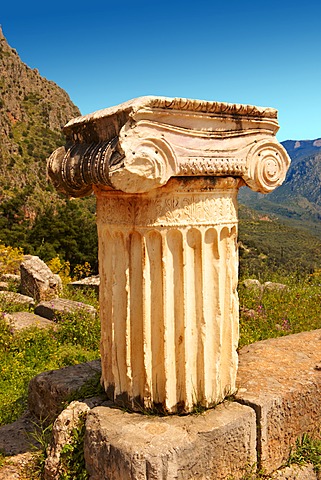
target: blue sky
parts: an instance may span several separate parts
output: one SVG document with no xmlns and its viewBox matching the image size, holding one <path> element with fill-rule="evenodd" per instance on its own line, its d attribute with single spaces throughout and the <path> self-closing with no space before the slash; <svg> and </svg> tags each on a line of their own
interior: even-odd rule
<svg viewBox="0 0 321 480">
<path fill-rule="evenodd" d="M 295 2 L 286 0 L 224 1 L 196 0 L 192 2 L 177 0 L 157 2 L 152 0 L 58 1 L 52 2 L 29 1 L 18 6 L 13 0 L 1 6 L 0 19 L 4 35 L 26 64 L 39 70 L 40 74 L 64 88 L 83 114 L 120 103 L 134 97 L 150 94 L 193 98 L 268 106 L 278 108 L 280 128 L 278 140 L 321 138 L 321 1 Z"/>
</svg>

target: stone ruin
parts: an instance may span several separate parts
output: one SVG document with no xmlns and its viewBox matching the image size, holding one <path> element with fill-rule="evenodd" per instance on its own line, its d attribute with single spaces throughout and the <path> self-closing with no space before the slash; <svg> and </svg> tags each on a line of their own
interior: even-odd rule
<svg viewBox="0 0 321 480">
<path fill-rule="evenodd" d="M 102 382 L 109 398 L 119 405 L 126 405 L 137 411 L 152 409 L 169 413 L 192 412 L 196 404 L 206 408 L 215 405 L 236 390 L 238 330 L 238 297 L 237 196 L 239 188 L 246 185 L 256 192 L 269 193 L 283 182 L 290 163 L 287 153 L 274 137 L 278 130 L 277 111 L 269 108 L 176 98 L 143 97 L 72 120 L 64 128 L 68 143 L 51 154 L 48 164 L 48 172 L 57 190 L 73 197 L 80 197 L 94 193 L 97 199 L 97 219 L 99 247 L 101 339 Z"/>
</svg>

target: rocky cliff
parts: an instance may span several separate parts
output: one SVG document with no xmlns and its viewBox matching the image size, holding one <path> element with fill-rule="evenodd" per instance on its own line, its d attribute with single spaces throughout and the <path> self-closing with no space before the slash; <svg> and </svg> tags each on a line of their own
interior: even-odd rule
<svg viewBox="0 0 321 480">
<path fill-rule="evenodd" d="M 49 189 L 46 180 L 46 158 L 57 146 L 64 143 L 64 138 L 61 132 L 62 126 L 71 118 L 80 114 L 79 110 L 71 101 L 67 93 L 53 82 L 41 77 L 38 71 L 30 68 L 22 62 L 16 50 L 9 46 L 0 28 L 0 201 L 5 201 L 24 191 L 26 207 L 31 216 L 36 214 L 36 210 L 49 200 L 54 193 L 45 196 L 44 192 Z"/>
</svg>

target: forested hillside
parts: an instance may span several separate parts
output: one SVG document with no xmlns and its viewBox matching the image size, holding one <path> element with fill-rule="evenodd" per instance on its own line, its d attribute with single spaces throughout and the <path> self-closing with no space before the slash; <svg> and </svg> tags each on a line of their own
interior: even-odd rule
<svg viewBox="0 0 321 480">
<path fill-rule="evenodd" d="M 97 273 L 97 238 L 95 216 L 95 198 L 67 199 L 58 195 L 46 177 L 46 164 L 48 156 L 60 145 L 65 143 L 61 130 L 68 120 L 80 114 L 79 110 L 71 101 L 67 93 L 53 82 L 41 77 L 38 71 L 30 68 L 21 61 L 17 52 L 9 46 L 0 28 L 0 242 L 16 247 L 22 247 L 25 253 L 36 254 L 46 261 L 59 255 L 62 260 L 69 261 L 72 269 L 78 264 L 89 262 L 93 273 Z M 288 141 L 284 143 L 293 161 L 284 185 L 271 194 L 264 196 L 253 192 L 248 188 L 241 188 L 239 201 L 248 207 L 240 207 L 240 248 L 241 274 L 260 275 L 267 271 L 295 272 L 305 274 L 321 268 L 321 139 L 312 141 Z"/>
<path fill-rule="evenodd" d="M 268 195 L 264 195 L 254 192 L 247 188 L 242 188 L 239 197 L 240 202 L 245 204 L 250 207 L 262 212 L 273 212 L 281 218 L 294 220 L 298 226 L 304 226 L 305 222 L 308 222 L 306 226 L 310 230 L 312 222 L 317 224 L 316 233 L 321 236 L 321 232 L 319 224 L 321 219 L 321 138 L 316 140 L 292 141 L 291 140 L 283 142 L 283 146 L 287 149 L 292 161 L 284 184 Z"/>
<path fill-rule="evenodd" d="M 59 254 L 74 265 L 88 260 L 96 270 L 97 264 L 96 231 L 94 214 L 95 202 L 93 198 L 82 200 L 68 200 L 58 195 L 46 177 L 46 164 L 48 156 L 59 146 L 66 142 L 61 129 L 71 118 L 80 115 L 80 111 L 71 101 L 67 93 L 53 82 L 41 77 L 38 71 L 30 68 L 21 61 L 17 52 L 9 46 L 0 27 L 0 241 L 9 245 L 22 247 L 26 253 L 36 253 L 46 260 Z"/>
</svg>

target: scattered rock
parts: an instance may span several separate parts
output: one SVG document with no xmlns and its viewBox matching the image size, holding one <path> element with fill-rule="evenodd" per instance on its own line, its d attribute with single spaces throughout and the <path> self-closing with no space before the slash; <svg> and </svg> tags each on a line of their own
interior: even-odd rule
<svg viewBox="0 0 321 480">
<path fill-rule="evenodd" d="M 244 287 L 249 290 L 256 290 L 261 291 L 263 287 L 262 286 L 260 282 L 256 279 L 246 279 L 242 282 Z"/>
<path fill-rule="evenodd" d="M 38 304 L 35 309 L 35 313 L 50 320 L 55 320 L 59 319 L 59 315 L 66 313 L 70 313 L 79 311 L 84 310 L 94 316 L 96 315 L 97 311 L 93 306 L 83 303 L 61 298 L 57 298 L 49 301 L 43 301 Z"/>
<path fill-rule="evenodd" d="M 262 284 L 256 279 L 245 279 L 242 283 L 244 287 L 248 290 L 257 290 L 258 292 L 262 292 L 266 290 L 269 291 L 280 291 L 288 289 L 286 285 L 279 283 L 269 281 Z"/>
<path fill-rule="evenodd" d="M 0 291 L 7 291 L 9 287 L 9 283 L 4 281 L 0 281 Z"/>
<path fill-rule="evenodd" d="M 4 318 L 11 326 L 14 331 L 20 330 L 31 327 L 45 328 L 49 328 L 55 325 L 52 321 L 32 313 L 28 312 L 17 312 L 12 314 L 6 314 Z"/>
<path fill-rule="evenodd" d="M 0 281 L 7 282 L 10 286 L 10 284 L 16 287 L 17 289 L 20 285 L 20 275 L 14 274 L 2 274 L 0 277 Z"/>
<path fill-rule="evenodd" d="M 42 373 L 33 378 L 29 383 L 28 402 L 29 409 L 37 418 L 44 419 L 49 422 L 53 420 L 61 411 L 63 405 L 71 395 L 78 391 L 82 387 L 93 379 L 97 374 L 101 375 L 101 364 L 100 360 L 93 361 L 67 367 L 57 370 L 53 370 Z"/>
<path fill-rule="evenodd" d="M 286 467 L 277 471 L 271 475 L 270 479 L 277 480 L 317 480 L 317 475 L 313 469 L 313 465 L 307 465 L 302 466 L 294 465 L 290 467 Z"/>
<path fill-rule="evenodd" d="M 26 308 L 29 308 L 34 307 L 35 303 L 34 299 L 32 297 L 24 295 L 14 292 L 4 291 L 0 291 L 0 301 L 2 300 L 11 304 L 22 306 Z"/>
<path fill-rule="evenodd" d="M 253 309 L 248 309 L 244 307 L 241 307 L 240 312 L 242 313 L 243 317 L 245 317 L 249 319 L 252 318 L 257 318 L 258 316 L 258 312 Z"/>
<path fill-rule="evenodd" d="M 65 472 L 65 469 L 61 461 L 61 454 L 64 446 L 72 443 L 73 437 L 73 430 L 81 428 L 85 420 L 87 413 L 90 409 L 85 403 L 77 401 L 73 401 L 56 419 L 53 426 L 51 446 L 48 451 L 48 456 L 45 461 L 44 478 L 46 480 L 59 480 Z"/>
<path fill-rule="evenodd" d="M 30 451 L 34 446 L 38 445 L 31 433 L 37 430 L 37 419 L 35 418 L 26 411 L 18 420 L 10 424 L 0 426 L 0 451 L 8 455 L 16 455 Z"/>
<path fill-rule="evenodd" d="M 39 301 L 57 297 L 62 288 L 62 283 L 60 277 L 52 272 L 50 269 L 39 257 L 28 255 L 20 265 L 21 283 L 21 293 L 32 296 L 34 298 Z"/>
<path fill-rule="evenodd" d="M 286 290 L 289 288 L 285 285 L 280 283 L 270 282 L 266 282 L 263 284 L 263 288 L 264 290 L 273 291 L 281 291 Z"/>
<path fill-rule="evenodd" d="M 85 278 L 81 280 L 73 282 L 69 284 L 71 287 L 87 289 L 93 290 L 99 293 L 100 278 L 98 274 L 97 276 L 93 276 Z"/>
</svg>

